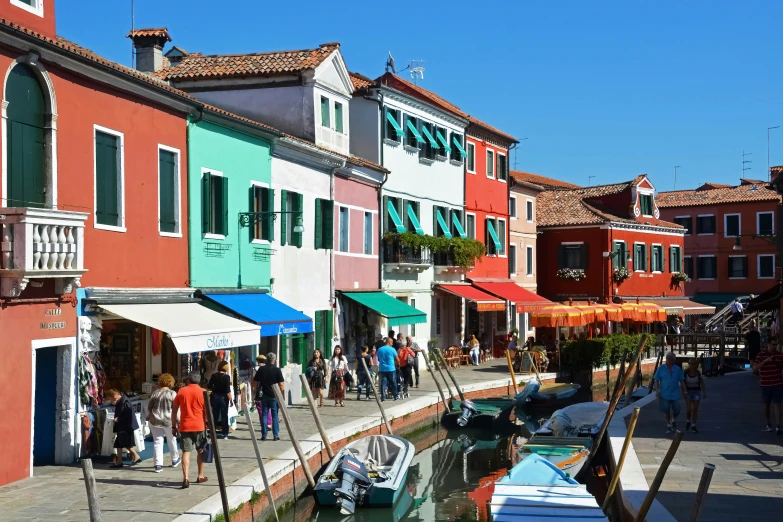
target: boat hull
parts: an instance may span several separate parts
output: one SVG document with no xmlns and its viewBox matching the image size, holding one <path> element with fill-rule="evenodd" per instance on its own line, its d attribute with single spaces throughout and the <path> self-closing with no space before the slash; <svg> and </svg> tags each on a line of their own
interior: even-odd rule
<svg viewBox="0 0 783 522">
<path fill-rule="evenodd" d="M 515 401 L 512 399 L 477 399 L 472 401 L 479 414 L 471 418 L 468 424 L 463 428 L 469 428 L 483 430 L 490 430 L 501 429 L 509 426 L 513 423 L 510 418 L 510 414 L 515 407 Z M 457 422 L 462 413 L 461 406 L 461 401 L 453 400 L 451 404 L 452 409 L 452 413 L 444 413 L 442 420 L 442 425 L 448 430 L 463 429 Z"/>
<path fill-rule="evenodd" d="M 400 486 L 396 489 L 379 487 L 374 485 L 368 489 L 366 501 L 362 504 L 361 508 L 391 507 L 395 505 L 406 488 L 405 484 L 407 480 L 407 470 L 403 476 Z M 336 506 L 337 502 L 337 498 L 333 492 L 339 487 L 339 483 L 319 488 L 314 489 L 314 495 L 318 504 L 322 506 Z"/>
</svg>

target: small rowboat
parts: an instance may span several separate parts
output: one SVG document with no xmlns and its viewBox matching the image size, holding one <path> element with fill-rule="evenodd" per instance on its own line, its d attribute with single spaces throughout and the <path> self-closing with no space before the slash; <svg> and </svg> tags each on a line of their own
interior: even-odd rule
<svg viewBox="0 0 783 522">
<path fill-rule="evenodd" d="M 572 477 L 576 477 L 582 468 L 593 444 L 593 439 L 588 437 L 566 437 L 538 436 L 534 435 L 527 443 L 520 448 L 518 453 L 522 459 L 535 455 L 541 456 Z"/>
<path fill-rule="evenodd" d="M 526 385 L 524 389 L 515 396 L 516 405 L 521 407 L 527 404 L 531 406 L 554 407 L 564 407 L 572 402 L 574 396 L 580 388 L 580 384 L 558 383 L 544 384 L 542 385 L 535 380 L 531 380 Z"/>
<path fill-rule="evenodd" d="M 571 437 L 592 437 L 596 436 L 607 412 L 609 406 L 609 402 L 586 402 L 571 405 L 554 412 L 550 418 L 535 432 L 538 436 Z"/>
<path fill-rule="evenodd" d="M 456 400 L 451 401 L 451 412 L 443 414 L 442 423 L 448 429 L 457 429 L 467 427 L 479 429 L 499 429 L 511 424 L 510 415 L 516 404 L 515 399 L 505 398 L 498 399 L 479 399 L 462 401 Z"/>
</svg>

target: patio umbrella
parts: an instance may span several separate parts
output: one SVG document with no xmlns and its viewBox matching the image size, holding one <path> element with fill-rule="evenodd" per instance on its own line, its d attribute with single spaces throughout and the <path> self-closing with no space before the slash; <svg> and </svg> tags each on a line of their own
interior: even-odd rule
<svg viewBox="0 0 783 522">
<path fill-rule="evenodd" d="M 555 303 L 550 305 L 546 305 L 542 307 L 538 311 L 531 314 L 531 327 L 565 327 L 582 326 L 587 322 L 582 311 L 575 307 Z"/>
<path fill-rule="evenodd" d="M 643 321 L 645 318 L 645 313 L 641 311 L 638 305 L 634 303 L 624 303 L 619 306 L 623 312 L 624 319 L 635 321 Z"/>
<path fill-rule="evenodd" d="M 654 303 L 648 302 L 641 302 L 636 305 L 640 313 L 645 315 L 645 322 L 666 321 L 667 317 L 666 309 Z"/>
<path fill-rule="evenodd" d="M 581 310 L 585 318 L 585 323 L 598 322 L 602 322 L 606 321 L 606 310 L 601 306 L 597 304 L 581 304 L 573 305 L 574 308 Z"/>
<path fill-rule="evenodd" d="M 624 320 L 624 313 L 622 308 L 620 305 L 612 304 L 602 304 L 598 306 L 600 306 L 604 309 L 605 313 L 606 320 L 610 321 L 621 322 Z"/>
</svg>

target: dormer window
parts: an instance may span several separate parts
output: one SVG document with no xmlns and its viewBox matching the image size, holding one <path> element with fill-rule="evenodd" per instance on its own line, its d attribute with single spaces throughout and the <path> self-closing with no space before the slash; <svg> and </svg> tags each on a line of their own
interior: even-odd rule
<svg viewBox="0 0 783 522">
<path fill-rule="evenodd" d="M 38 16 L 43 17 L 43 0 L 10 0 L 11 4 L 27 11 Z"/>
<path fill-rule="evenodd" d="M 640 206 L 641 214 L 646 217 L 650 217 L 653 216 L 653 198 L 652 194 L 640 194 Z"/>
</svg>

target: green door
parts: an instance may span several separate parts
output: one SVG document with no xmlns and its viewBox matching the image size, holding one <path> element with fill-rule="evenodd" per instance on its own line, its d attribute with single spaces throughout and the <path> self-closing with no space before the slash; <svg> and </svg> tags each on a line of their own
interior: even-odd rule
<svg viewBox="0 0 783 522">
<path fill-rule="evenodd" d="M 7 83 L 5 97 L 8 102 L 7 115 L 7 170 L 8 174 L 7 203 L 8 207 L 36 207 L 40 208 L 45 206 L 44 145 L 44 130 L 45 108 L 43 93 L 32 69 L 24 65 L 17 65 L 10 72 Z"/>
</svg>

